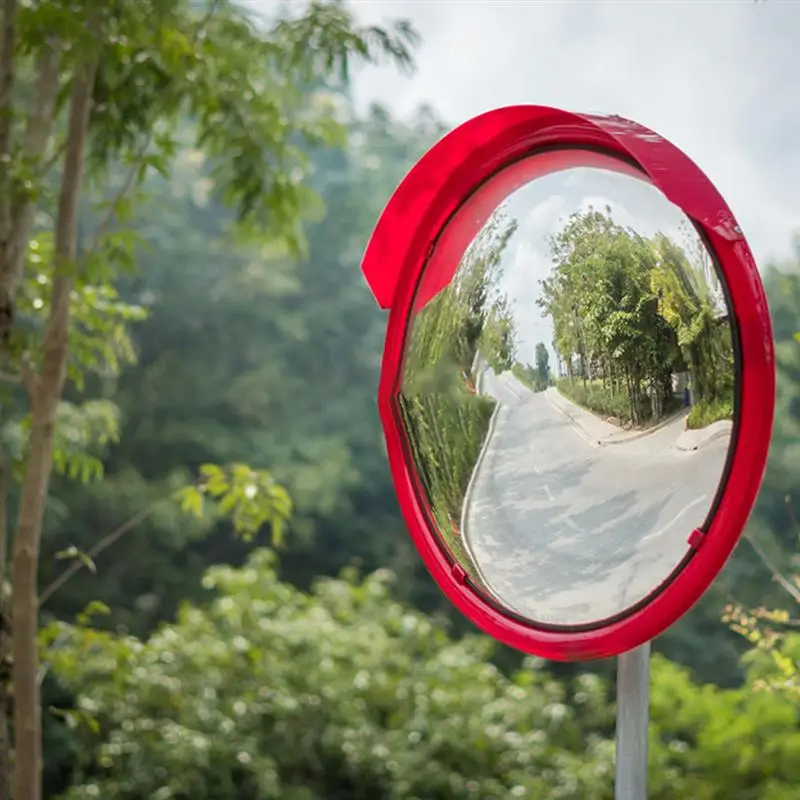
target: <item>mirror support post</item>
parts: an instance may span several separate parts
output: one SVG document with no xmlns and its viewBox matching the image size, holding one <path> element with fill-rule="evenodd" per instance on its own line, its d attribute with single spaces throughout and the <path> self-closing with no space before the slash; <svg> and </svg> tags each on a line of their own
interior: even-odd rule
<svg viewBox="0 0 800 800">
<path fill-rule="evenodd" d="M 645 800 L 647 792 L 648 735 L 650 674 L 650 641 L 643 645 L 619 656 L 617 668 L 616 768 L 615 800 Z"/>
</svg>

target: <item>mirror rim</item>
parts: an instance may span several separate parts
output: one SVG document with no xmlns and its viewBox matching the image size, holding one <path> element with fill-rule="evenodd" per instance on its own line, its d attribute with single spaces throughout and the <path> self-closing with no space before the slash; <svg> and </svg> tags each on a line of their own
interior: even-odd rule
<svg viewBox="0 0 800 800">
<path fill-rule="evenodd" d="M 463 255 L 494 213 L 517 192 L 543 177 L 570 170 L 593 169 L 624 175 L 653 187 L 647 175 L 634 165 L 602 151 L 573 147 L 546 147 L 502 167 L 473 191 L 451 217 L 438 236 L 417 282 L 409 325 L 404 335 L 407 342 L 411 338 L 415 317 L 448 286 L 457 273 Z M 539 630 L 576 633 L 606 628 L 645 607 L 672 582 L 694 556 L 701 537 L 705 536 L 716 513 L 727 482 L 735 447 L 729 446 L 715 492 L 704 520 L 687 537 L 684 554 L 665 577 L 638 600 L 611 614 L 588 621 L 565 623 L 545 622 L 516 612 L 486 586 L 477 586 L 471 576 L 465 577 L 465 584 L 498 612 Z M 424 489 L 407 434 L 404 413 L 399 403 L 403 381 L 403 369 L 401 365 L 393 391 L 394 411 L 403 435 L 404 446 L 419 505 L 429 527 L 435 530 L 434 513 Z M 735 401 L 731 443 L 735 445 L 739 436 L 741 387 L 740 372 L 740 339 L 736 320 L 733 316 L 729 322 L 735 369 L 734 391 Z M 438 534 L 434 539 L 451 565 L 457 560 Z M 722 287 L 729 307 L 729 288 L 722 278 Z M 717 271 L 716 256 L 704 243 Z M 702 239 L 702 230 L 696 233 Z"/>
<path fill-rule="evenodd" d="M 524 652 L 555 660 L 571 661 L 618 655 L 655 637 L 690 609 L 721 570 L 741 535 L 757 495 L 765 467 L 774 411 L 775 375 L 771 324 L 763 287 L 749 247 L 727 204 L 701 170 L 681 151 L 658 134 L 623 118 L 580 115 L 540 106 L 512 106 L 489 111 L 457 127 L 430 149 L 400 184 L 380 217 L 362 262 L 363 272 L 380 305 L 390 309 L 378 396 L 378 402 L 396 494 L 413 541 L 435 581 L 462 614 L 495 639 Z M 501 170 L 510 170 L 544 148 L 551 150 L 600 150 L 628 162 L 694 222 L 723 274 L 738 331 L 741 364 L 738 435 L 733 445 L 727 479 L 706 535 L 687 537 L 694 553 L 680 573 L 644 606 L 602 627 L 577 631 L 547 629 L 499 610 L 468 582 L 464 568 L 447 557 L 429 526 L 417 494 L 414 466 L 407 459 L 406 437 L 397 414 L 397 381 L 403 370 L 408 324 L 417 300 L 417 286 L 442 233 L 465 203 Z"/>
</svg>

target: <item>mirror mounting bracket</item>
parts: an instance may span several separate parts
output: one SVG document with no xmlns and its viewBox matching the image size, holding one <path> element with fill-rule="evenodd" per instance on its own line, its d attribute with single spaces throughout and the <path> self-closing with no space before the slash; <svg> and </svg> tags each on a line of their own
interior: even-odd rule
<svg viewBox="0 0 800 800">
<path fill-rule="evenodd" d="M 705 532 L 699 529 L 695 529 L 689 536 L 687 542 L 689 547 L 694 550 L 698 550 L 703 545 L 706 540 L 706 536 Z"/>
</svg>

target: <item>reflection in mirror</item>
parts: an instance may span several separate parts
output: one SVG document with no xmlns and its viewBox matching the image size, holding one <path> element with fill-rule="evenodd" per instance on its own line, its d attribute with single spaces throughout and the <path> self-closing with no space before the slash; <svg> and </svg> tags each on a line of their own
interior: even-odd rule
<svg viewBox="0 0 800 800">
<path fill-rule="evenodd" d="M 409 323 L 407 352 L 397 401 L 422 501 L 438 539 L 478 588 L 507 610 L 538 624 L 569 627 L 591 625 L 626 612 L 657 590 L 690 556 L 689 535 L 706 522 L 723 478 L 733 428 L 735 389 L 733 337 L 725 297 L 714 264 L 690 221 L 649 184 L 634 177 L 595 168 L 571 168 L 537 179 L 507 197 L 467 248 L 449 284 L 418 311 Z"/>
</svg>

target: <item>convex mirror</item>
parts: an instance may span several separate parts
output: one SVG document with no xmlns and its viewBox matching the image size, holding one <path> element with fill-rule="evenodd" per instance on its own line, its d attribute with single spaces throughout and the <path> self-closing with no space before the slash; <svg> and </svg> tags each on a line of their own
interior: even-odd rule
<svg viewBox="0 0 800 800">
<path fill-rule="evenodd" d="M 690 220 L 649 184 L 604 168 L 571 168 L 530 182 L 500 204 L 466 249 L 449 284 L 411 317 L 397 400 L 412 463 L 437 541 L 482 590 L 506 610 L 537 624 L 575 628 L 613 618 L 642 602 L 674 573 L 691 554 L 688 534 L 705 527 L 726 473 L 736 407 L 735 335 L 723 285 L 707 249 Z"/>
<path fill-rule="evenodd" d="M 763 474 L 774 400 L 771 332 L 760 280 L 740 228 L 714 187 L 682 153 L 656 134 L 619 118 L 580 117 L 540 107 L 514 107 L 483 115 L 450 134 L 415 167 L 386 209 L 365 256 L 364 271 L 379 300 L 392 309 L 379 400 L 398 497 L 416 545 L 440 585 L 468 617 L 497 638 L 529 653 L 568 659 L 618 654 L 651 638 L 687 610 L 717 574 L 742 531 Z M 537 148 L 536 137 L 550 131 L 550 142 Z M 387 233 L 394 237 L 392 256 L 384 249 Z M 458 162 L 459 148 L 468 146 L 470 153 Z M 480 156 L 480 131 L 488 140 Z"/>
</svg>

